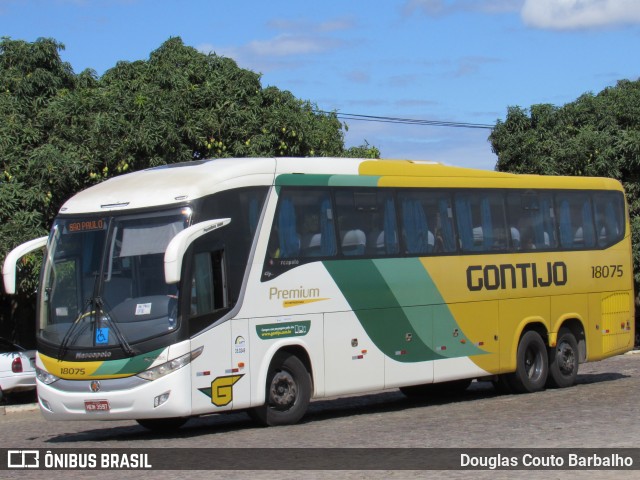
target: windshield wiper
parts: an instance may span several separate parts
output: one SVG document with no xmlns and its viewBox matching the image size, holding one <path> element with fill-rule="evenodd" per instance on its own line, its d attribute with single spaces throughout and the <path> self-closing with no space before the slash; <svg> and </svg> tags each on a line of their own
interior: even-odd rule
<svg viewBox="0 0 640 480">
<path fill-rule="evenodd" d="M 95 299 L 91 298 L 87 302 L 77 317 L 73 322 L 65 334 L 58 350 L 58 360 L 62 360 L 67 352 L 69 343 L 74 344 L 82 333 L 86 330 L 86 326 L 92 322 L 84 323 L 84 328 L 78 329 L 84 319 L 96 313 L 96 311 L 92 309 Z M 73 334 L 73 339 L 71 338 Z"/>
<path fill-rule="evenodd" d="M 123 351 L 130 357 L 135 356 L 136 353 L 126 340 L 124 336 L 120 331 L 117 325 L 117 321 L 116 317 L 112 318 L 113 313 L 111 310 L 109 314 L 104 314 L 101 318 L 107 320 L 114 332 L 120 346 Z M 100 311 L 104 311 L 103 310 L 104 303 L 101 297 L 97 297 L 95 302 L 99 305 Z"/>
<path fill-rule="evenodd" d="M 136 355 L 136 353 L 126 340 L 117 326 L 117 321 L 114 321 L 109 314 L 104 313 L 104 301 L 100 296 L 96 296 L 89 299 L 78 316 L 67 331 L 65 335 L 58 351 L 58 359 L 62 360 L 68 351 L 70 345 L 74 345 L 77 340 L 86 330 L 87 326 L 92 325 L 97 325 L 96 319 L 106 320 L 114 332 L 117 340 L 120 347 L 127 356 L 131 357 Z M 83 321 L 89 317 L 88 323 Z"/>
</svg>

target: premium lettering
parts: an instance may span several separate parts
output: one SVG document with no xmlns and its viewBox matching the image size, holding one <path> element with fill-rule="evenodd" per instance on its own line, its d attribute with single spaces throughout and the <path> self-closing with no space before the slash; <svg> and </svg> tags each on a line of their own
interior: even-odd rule
<svg viewBox="0 0 640 480">
<path fill-rule="evenodd" d="M 472 265 L 468 267 L 466 273 L 467 287 L 471 291 L 525 288 L 534 288 L 554 286 L 564 286 L 567 282 L 567 265 L 563 262 L 547 262 L 543 264 L 531 263 L 488 265 Z"/>
<path fill-rule="evenodd" d="M 291 299 L 303 299 L 316 298 L 320 297 L 320 288 L 306 288 L 306 289 L 302 287 L 295 289 L 279 289 L 276 287 L 271 287 L 269 290 L 269 300 L 276 299 L 290 300 Z"/>
</svg>

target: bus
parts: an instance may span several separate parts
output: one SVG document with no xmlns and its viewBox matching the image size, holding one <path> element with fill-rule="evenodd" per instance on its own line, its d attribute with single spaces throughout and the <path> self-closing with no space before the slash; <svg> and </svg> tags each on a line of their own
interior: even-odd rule
<svg viewBox="0 0 640 480">
<path fill-rule="evenodd" d="M 53 420 L 98 420 L 131 419 L 150 429 L 178 428 L 190 417 L 244 409 L 264 425 L 296 424 L 313 399 L 398 388 L 408 396 L 425 395 L 437 390 L 463 390 L 474 380 L 491 381 L 502 391 L 524 393 L 572 386 L 580 364 L 620 354 L 633 348 L 635 327 L 629 216 L 622 186 L 613 179 L 521 175 L 449 166 L 433 162 L 331 158 L 244 158 L 195 161 L 153 168 L 112 178 L 78 193 L 63 204 L 48 236 L 18 246 L 5 258 L 3 276 L 6 293 L 15 292 L 16 262 L 29 251 L 45 247 L 37 305 L 37 395 L 43 417 Z"/>
</svg>

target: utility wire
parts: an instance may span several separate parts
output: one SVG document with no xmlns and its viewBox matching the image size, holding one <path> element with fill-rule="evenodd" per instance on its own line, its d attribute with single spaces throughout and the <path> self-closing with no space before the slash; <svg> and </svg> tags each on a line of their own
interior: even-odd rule
<svg viewBox="0 0 640 480">
<path fill-rule="evenodd" d="M 414 125 L 451 127 L 460 128 L 487 129 L 494 129 L 493 125 L 486 124 L 462 122 L 444 121 L 421 119 L 413 119 L 396 117 L 356 114 L 337 112 L 329 112 L 320 110 L 316 110 L 317 113 L 326 114 L 335 114 L 338 119 L 345 120 L 363 121 L 381 123 L 405 124 Z"/>
</svg>

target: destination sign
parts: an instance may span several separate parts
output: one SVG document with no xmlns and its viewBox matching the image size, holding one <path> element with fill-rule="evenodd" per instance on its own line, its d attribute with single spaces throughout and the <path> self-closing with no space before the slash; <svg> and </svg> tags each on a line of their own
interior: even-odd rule
<svg viewBox="0 0 640 480">
<path fill-rule="evenodd" d="M 66 226 L 69 233 L 74 233 L 92 231 L 98 231 L 106 229 L 107 222 L 103 219 L 91 219 L 87 220 L 69 221 Z"/>
</svg>

